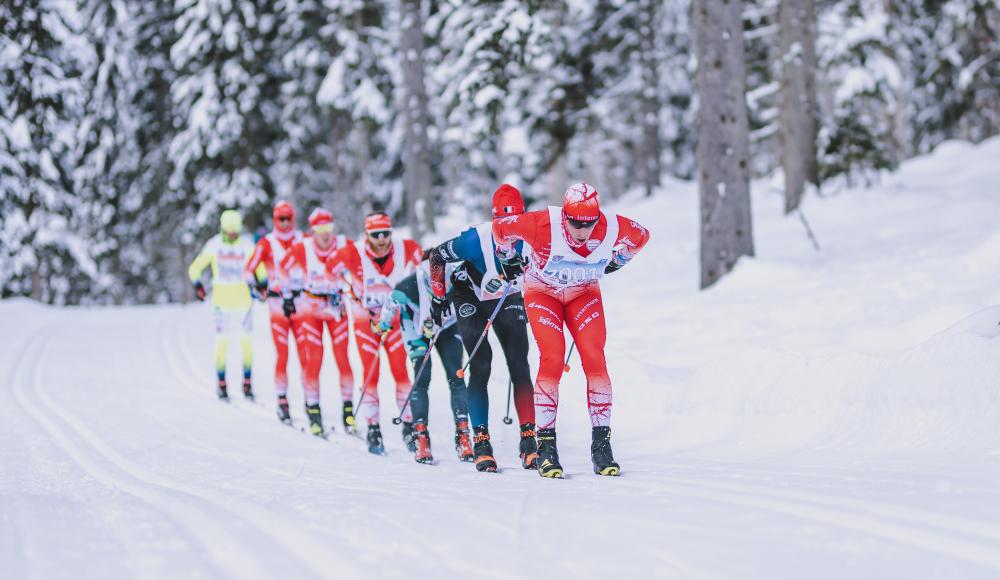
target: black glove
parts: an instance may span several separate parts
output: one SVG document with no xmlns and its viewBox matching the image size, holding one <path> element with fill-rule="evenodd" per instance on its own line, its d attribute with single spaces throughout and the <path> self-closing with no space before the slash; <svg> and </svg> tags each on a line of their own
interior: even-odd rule
<svg viewBox="0 0 1000 580">
<path fill-rule="evenodd" d="M 295 303 L 293 298 L 289 297 L 284 299 L 282 307 L 286 318 L 290 318 L 296 311 Z"/>
<path fill-rule="evenodd" d="M 207 292 L 204 286 L 200 280 L 193 282 L 193 286 L 197 300 L 203 302 L 206 298 Z"/>
<path fill-rule="evenodd" d="M 525 262 L 522 256 L 516 254 L 512 257 L 507 257 L 500 255 L 497 255 L 502 267 L 505 279 L 508 281 L 513 281 L 524 273 Z"/>
<path fill-rule="evenodd" d="M 334 292 L 328 295 L 328 303 L 330 308 L 333 309 L 339 308 L 342 303 L 342 295 L 338 292 Z"/>
<path fill-rule="evenodd" d="M 268 283 L 265 279 L 265 281 L 257 281 L 256 285 L 256 289 L 258 293 L 261 298 L 261 300 L 265 300 L 268 295 Z"/>
<path fill-rule="evenodd" d="M 431 318 L 434 324 L 440 327 L 442 326 L 444 317 L 449 308 L 449 303 L 447 299 L 438 297 L 432 295 L 430 308 L 431 314 Z"/>
<path fill-rule="evenodd" d="M 614 261 L 610 261 L 604 270 L 604 274 L 609 274 L 621 269 L 623 266 Z"/>
</svg>

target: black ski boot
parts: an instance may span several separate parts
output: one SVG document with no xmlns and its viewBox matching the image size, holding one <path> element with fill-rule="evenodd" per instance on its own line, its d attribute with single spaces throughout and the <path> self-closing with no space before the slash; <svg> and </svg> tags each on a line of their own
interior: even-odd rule
<svg viewBox="0 0 1000 580">
<path fill-rule="evenodd" d="M 220 376 L 218 380 L 217 389 L 216 394 L 219 399 L 224 402 L 228 402 L 229 398 L 227 388 L 227 384 L 226 380 L 224 376 Z"/>
<path fill-rule="evenodd" d="M 488 429 L 485 425 L 474 427 L 474 460 L 477 471 L 484 472 L 497 472 L 497 464 L 494 457 Z"/>
<path fill-rule="evenodd" d="M 538 461 L 538 471 L 540 476 L 548 478 L 563 478 L 563 469 L 559 462 L 556 441 L 555 429 L 539 429 L 537 433 L 538 452 L 539 456 Z"/>
<path fill-rule="evenodd" d="M 368 451 L 373 454 L 381 455 L 385 453 L 382 436 L 379 424 L 372 424 L 368 426 L 367 441 Z"/>
<path fill-rule="evenodd" d="M 343 404 L 343 409 L 342 420 L 344 429 L 346 433 L 355 434 L 358 432 L 355 417 L 353 411 L 353 401 L 345 401 Z"/>
<path fill-rule="evenodd" d="M 596 474 L 608 476 L 620 476 L 620 466 L 614 460 L 610 443 L 610 427 L 594 427 L 592 433 L 592 443 L 591 450 L 593 467 Z"/>
<path fill-rule="evenodd" d="M 255 397 L 252 386 L 252 382 L 250 377 L 245 377 L 243 381 L 243 395 L 246 401 L 255 402 Z"/>
<path fill-rule="evenodd" d="M 402 439 L 407 448 L 411 453 L 415 453 L 417 447 L 414 438 L 414 427 L 412 422 L 402 422 Z"/>
<path fill-rule="evenodd" d="M 320 405 L 318 404 L 306 405 L 306 410 L 309 422 L 309 429 L 311 434 L 320 437 L 325 438 L 326 436 L 323 425 Z"/>
<path fill-rule="evenodd" d="M 292 421 L 290 415 L 288 400 L 286 395 L 278 395 L 277 400 L 277 415 L 280 421 L 285 424 L 291 425 Z"/>
<path fill-rule="evenodd" d="M 538 465 L 538 446 L 536 440 L 536 432 L 534 423 L 525 423 L 520 425 L 520 439 L 519 450 L 523 469 L 537 469 Z"/>
</svg>

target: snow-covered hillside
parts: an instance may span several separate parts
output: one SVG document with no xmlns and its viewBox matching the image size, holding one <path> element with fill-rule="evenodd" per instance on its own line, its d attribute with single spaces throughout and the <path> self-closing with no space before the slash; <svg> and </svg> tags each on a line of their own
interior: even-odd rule
<svg viewBox="0 0 1000 580">
<path fill-rule="evenodd" d="M 615 385 L 614 446 L 624 477 L 603 479 L 590 473 L 588 421 L 578 360 L 565 380 L 559 426 L 560 454 L 570 478 L 552 482 L 517 467 L 516 428 L 502 425 L 507 377 L 498 358 L 491 385 L 493 438 L 502 474 L 480 474 L 450 453 L 451 428 L 441 368 L 435 363 L 431 395 L 431 432 L 437 465 L 414 464 L 383 406 L 388 457 L 369 456 L 360 440 L 336 432 L 325 442 L 279 424 L 271 409 L 273 356 L 264 309 L 255 312 L 256 384 L 263 405 L 218 403 L 213 396 L 212 321 L 206 305 L 112 309 L 52 309 L 19 299 L 0 303 L 0 467 L 0 578 L 423 578 L 598 577 L 753 578 L 995 578 L 1000 576 L 1000 219 L 1000 138 L 977 147 L 949 142 L 929 157 L 910 161 L 878 187 L 807 201 L 804 210 L 823 249 L 815 252 L 798 217 L 782 217 L 782 198 L 760 182 L 753 197 L 757 254 L 713 289 L 697 292 L 697 199 L 693 184 L 672 182 L 654 199 L 624 199 L 616 209 L 652 228 L 652 241 L 634 263 L 606 280 L 609 366 Z M 324 368 L 324 405 L 330 412 L 340 406 L 331 369 Z M 301 389 L 293 389 L 293 416 L 303 423 Z"/>
</svg>

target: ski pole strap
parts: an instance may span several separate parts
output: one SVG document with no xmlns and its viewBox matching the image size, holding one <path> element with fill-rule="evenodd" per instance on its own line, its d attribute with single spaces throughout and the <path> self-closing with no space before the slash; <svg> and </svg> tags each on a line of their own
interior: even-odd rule
<svg viewBox="0 0 1000 580">
<path fill-rule="evenodd" d="M 503 304 L 513 288 L 513 284 L 508 283 L 503 294 L 498 301 L 487 322 L 471 353 L 469 355 L 469 359 L 458 374 L 459 377 L 464 377 L 465 372 L 471 364 L 471 362 L 486 336 L 493 321 L 501 309 Z"/>
</svg>

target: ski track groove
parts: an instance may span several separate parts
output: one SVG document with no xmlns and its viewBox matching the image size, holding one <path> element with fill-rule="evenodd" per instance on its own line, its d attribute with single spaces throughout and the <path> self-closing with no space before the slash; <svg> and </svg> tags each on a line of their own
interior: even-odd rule
<svg viewBox="0 0 1000 580">
<path fill-rule="evenodd" d="M 204 545 L 212 547 L 210 554 L 242 554 L 235 566 L 230 562 L 218 562 L 226 571 L 226 576 L 244 578 L 261 577 L 266 569 L 254 551 L 244 547 L 234 535 L 216 524 L 198 509 L 187 506 L 170 496 L 180 494 L 188 500 L 203 502 L 209 507 L 226 512 L 235 519 L 246 523 L 270 540 L 269 546 L 279 547 L 292 556 L 294 561 L 317 577 L 326 577 L 332 569 L 351 577 L 363 577 L 363 571 L 358 569 L 343 570 L 350 558 L 330 558 L 330 547 L 290 525 L 249 501 L 172 480 L 134 463 L 116 451 L 75 417 L 56 405 L 44 388 L 41 379 L 41 360 L 37 360 L 32 381 L 39 399 L 97 455 L 102 456 L 106 462 L 141 483 L 135 485 L 90 461 L 56 424 L 33 410 L 16 382 L 14 389 L 19 403 L 83 466 L 88 465 L 112 487 L 122 489 L 155 505 L 171 504 L 171 513 L 184 512 L 187 526 L 201 539 Z M 39 359 L 45 358 L 47 348 L 43 347 Z"/>
</svg>

